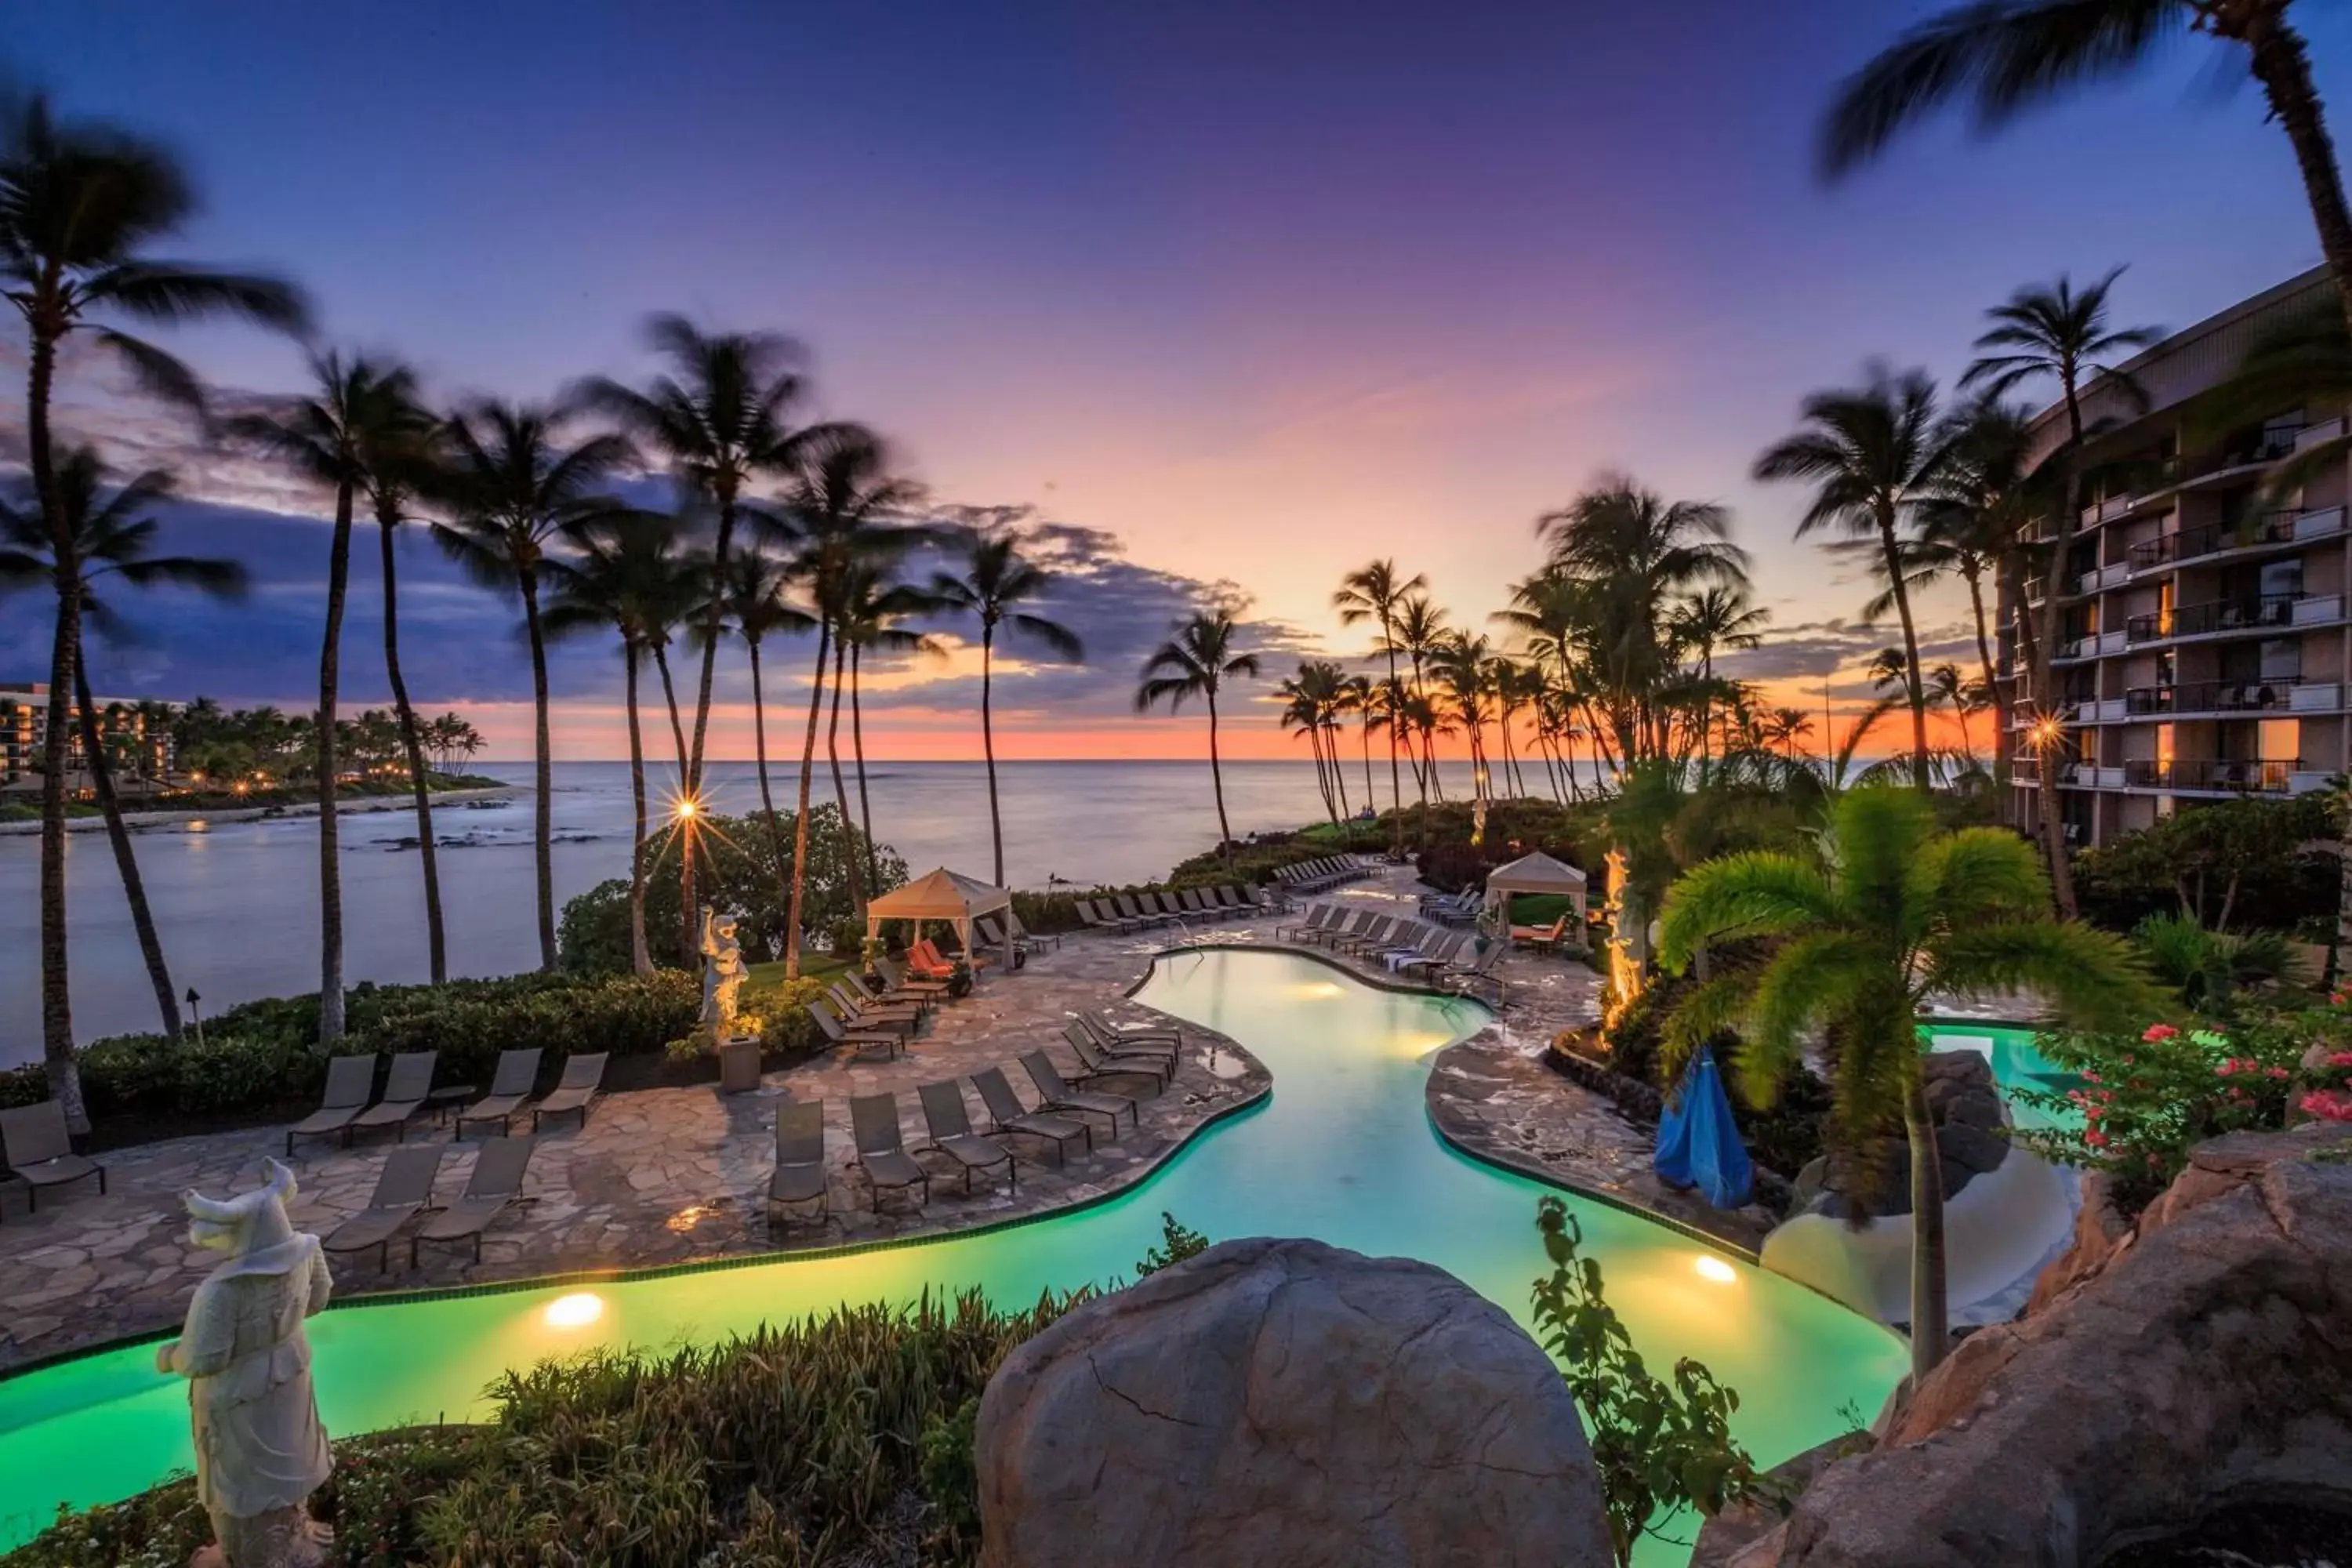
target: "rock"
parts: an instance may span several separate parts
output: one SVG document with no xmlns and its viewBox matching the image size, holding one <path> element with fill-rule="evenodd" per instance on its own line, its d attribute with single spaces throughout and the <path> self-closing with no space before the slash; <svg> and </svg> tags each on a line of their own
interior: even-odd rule
<svg viewBox="0 0 2352 1568">
<path fill-rule="evenodd" d="M 1968 1568 L 1979 1564 L 2069 1565 L 2094 1563 L 2126 1542 L 2174 1535 L 2234 1500 L 2283 1495 L 2319 1507 L 2352 1504 L 2352 1163 L 2308 1157 L 2325 1146 L 2352 1147 L 2352 1125 L 2317 1124 L 2281 1133 L 2233 1134 L 2200 1147 L 2185 1174 L 2142 1216 L 2126 1244 L 2112 1244 L 2106 1220 L 2087 1220 L 2081 1234 L 2105 1258 L 2075 1268 L 2072 1284 L 2022 1321 L 1971 1334 L 1886 1421 L 1879 1447 L 1830 1466 L 1798 1502 L 1789 1521 L 1729 1557 L 1728 1568 Z"/>
<path fill-rule="evenodd" d="M 2101 1271 L 2116 1251 L 2129 1244 L 2132 1237 L 2132 1222 L 2120 1213 L 2114 1203 L 2112 1179 L 2104 1172 L 2090 1172 L 2084 1176 L 2073 1241 L 2068 1250 L 2049 1264 L 2037 1279 L 2024 1313 L 2028 1318 L 2039 1312 L 2075 1285 Z"/>
<path fill-rule="evenodd" d="M 989 1384 L 979 1412 L 975 1443 L 985 1568 L 1147 1568 L 1211 1563 L 1228 1568 L 1460 1564 L 1464 1568 L 1603 1568 L 1613 1560 L 1596 1474 L 1574 1404 L 1554 1363 L 1504 1312 L 1443 1271 L 1411 1260 L 1370 1258 L 1307 1240 L 1234 1241 L 1082 1306 L 1013 1352 Z"/>
<path fill-rule="evenodd" d="M 1938 1152 L 1948 1164 L 1955 1163 L 1970 1174 L 1997 1170 L 2012 1148 L 2008 1139 L 1967 1124 L 1948 1124 L 1938 1128 L 1937 1137 Z M 1947 1178 L 1947 1196 L 1956 1190 Z"/>
<path fill-rule="evenodd" d="M 1931 1099 L 1930 1109 L 1943 1125 L 1993 1130 L 2006 1125 L 2001 1099 L 1996 1090 L 1988 1087 L 1969 1085 L 1948 1092 L 1942 1097 L 1940 1104 Z"/>
<path fill-rule="evenodd" d="M 1829 1171 L 1829 1161 L 1827 1155 L 1820 1155 L 1806 1163 L 1799 1172 L 1793 1184 L 1790 1206 L 1793 1211 L 1801 1211 L 1809 1208 L 1822 1191 Z"/>
</svg>

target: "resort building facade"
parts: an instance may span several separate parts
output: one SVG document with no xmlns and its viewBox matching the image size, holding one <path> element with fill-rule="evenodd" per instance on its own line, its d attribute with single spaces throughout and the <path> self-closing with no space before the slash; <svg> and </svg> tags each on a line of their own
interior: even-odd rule
<svg viewBox="0 0 2352 1568">
<path fill-rule="evenodd" d="M 171 719 L 184 705 L 149 699 L 94 696 L 98 730 L 127 786 L 142 780 L 160 781 L 169 776 L 175 761 Z M 0 787 L 39 779 L 48 723 L 48 685 L 38 682 L 0 683 Z M 68 710 L 73 728 L 68 738 L 69 779 L 78 789 L 85 784 L 79 711 L 69 699 Z"/>
<path fill-rule="evenodd" d="M 2315 269 L 2167 339 L 2121 366 L 2138 385 L 2144 404 L 2110 379 L 2093 384 L 2080 399 L 2087 431 L 2083 502 L 2064 559 L 2000 598 L 2000 661 L 2012 700 L 2006 724 L 2015 782 L 2011 821 L 2035 821 L 2037 789 L 2054 785 L 2071 843 L 2090 847 L 2199 803 L 2317 791 L 2347 768 L 2347 696 L 2352 693 L 2352 535 L 2347 531 L 2347 462 L 2338 458 L 2281 490 L 2288 463 L 2346 431 L 2345 406 L 2286 407 L 2223 429 L 2215 395 L 2256 342 L 2299 319 L 2336 307 L 2326 269 Z M 2061 617 L 2049 693 L 2032 690 L 2017 617 L 2025 609 L 2038 636 L 2047 592 L 2055 591 Z M 2057 449 L 2069 429 L 2063 403 L 2036 417 L 2034 461 Z"/>
</svg>

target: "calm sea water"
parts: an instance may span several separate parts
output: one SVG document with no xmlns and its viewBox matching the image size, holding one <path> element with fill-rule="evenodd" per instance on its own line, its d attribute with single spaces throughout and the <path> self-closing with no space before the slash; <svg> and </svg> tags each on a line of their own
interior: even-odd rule
<svg viewBox="0 0 2352 1568">
<path fill-rule="evenodd" d="M 140 864 L 176 987 L 199 991 L 206 1015 L 238 1000 L 314 990 L 319 978 L 317 822 L 299 819 L 146 827 L 136 836 Z M 1008 880 L 1019 887 L 1146 881 L 1215 842 L 1216 820 L 1206 764 L 1188 762 L 1004 763 L 999 769 Z M 461 975 L 498 975 L 536 966 L 529 764 L 482 764 L 474 769 L 527 787 L 508 800 L 436 812 L 451 971 Z M 427 978 L 421 882 L 409 814 L 386 812 L 345 816 L 341 835 L 346 977 L 395 984 Z M 157 1020 L 116 871 L 102 834 L 79 832 L 69 837 L 68 893 L 74 1018 L 79 1039 L 156 1027 Z M 869 773 L 876 833 L 919 873 L 940 864 L 983 878 L 992 870 L 985 779 L 981 763 L 886 763 Z M 557 902 L 627 870 L 631 807 L 625 763 L 580 763 L 555 766 L 553 870 Z M 0 836 L 0 1067 L 38 1058 L 37 839 Z M 1235 834 L 1295 827 L 1324 815 L 1308 763 L 1230 763 L 1224 771 L 1227 810 Z M 711 772 L 711 805 L 730 815 L 757 808 L 759 794 L 751 764 L 717 763 Z M 795 768 L 771 768 L 780 806 L 797 791 Z M 1467 768 L 1447 767 L 1448 795 L 1467 793 Z M 817 801 L 831 800 L 831 777 L 821 764 L 814 783 Z M 656 796 L 670 773 L 653 773 Z"/>
</svg>

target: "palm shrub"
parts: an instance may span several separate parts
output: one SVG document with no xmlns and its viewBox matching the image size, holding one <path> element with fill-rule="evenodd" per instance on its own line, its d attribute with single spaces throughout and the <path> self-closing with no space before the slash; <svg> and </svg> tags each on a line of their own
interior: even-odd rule
<svg viewBox="0 0 2352 1568">
<path fill-rule="evenodd" d="M 2228 1007 L 2237 989 L 2298 976 L 2299 966 L 2285 932 L 2261 930 L 2239 933 L 2210 931 L 2191 914 L 2171 913 L 2148 916 L 2133 928 L 2132 937 L 2156 977 L 2190 1005 L 2211 1011 Z"/>
<path fill-rule="evenodd" d="M 2148 1015 L 2152 992 L 2138 959 L 2122 937 L 2051 917 L 2048 879 L 2029 843 L 2000 829 L 1939 830 L 1925 793 L 1881 785 L 1850 790 L 1836 799 L 1817 850 L 1810 855 L 1750 850 L 1703 863 L 1673 884 L 1663 912 L 1660 962 L 1680 973 L 1709 945 L 1738 938 L 1781 939 L 1757 970 L 1709 980 L 1675 1010 L 1665 1040 L 1669 1072 L 1699 1044 L 1728 1026 L 1740 1036 L 1730 1064 L 1750 1102 L 1767 1104 L 1811 1030 L 1832 1035 L 1831 1135 L 1857 1147 L 1899 1119 L 1909 1144 L 1914 1239 L 1911 1315 L 1915 1384 L 1940 1361 L 1948 1341 L 1942 1192 L 1935 1132 L 1925 1097 L 1919 1011 L 1926 997 L 2032 990 L 2074 1026 L 2092 1027 Z"/>
</svg>

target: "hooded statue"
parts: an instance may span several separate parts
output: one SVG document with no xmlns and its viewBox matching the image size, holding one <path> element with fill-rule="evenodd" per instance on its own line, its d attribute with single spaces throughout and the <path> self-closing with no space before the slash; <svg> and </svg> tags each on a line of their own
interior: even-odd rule
<svg viewBox="0 0 2352 1568">
<path fill-rule="evenodd" d="M 225 1202 L 185 1192 L 192 1246 L 228 1255 L 195 1289 L 180 1338 L 158 1347 L 157 1370 L 189 1378 L 198 1494 L 212 1521 L 216 1541 L 194 1561 L 233 1568 L 307 1568 L 323 1560 L 323 1543 L 332 1537 L 307 1516 L 306 1500 L 331 1471 L 332 1458 L 314 1398 L 304 1318 L 326 1307 L 333 1283 L 316 1236 L 294 1232 L 284 1207 L 297 1190 L 291 1171 L 272 1158 L 264 1186 Z"/>
</svg>

